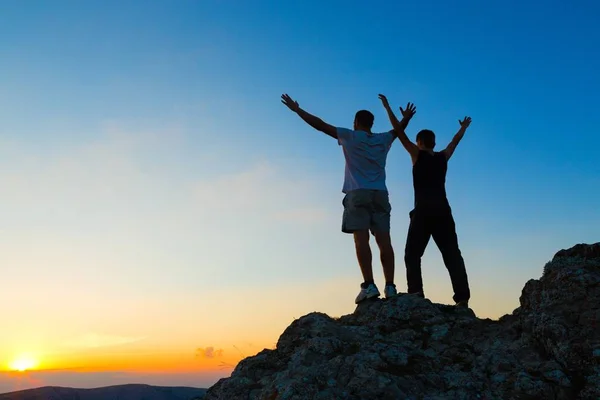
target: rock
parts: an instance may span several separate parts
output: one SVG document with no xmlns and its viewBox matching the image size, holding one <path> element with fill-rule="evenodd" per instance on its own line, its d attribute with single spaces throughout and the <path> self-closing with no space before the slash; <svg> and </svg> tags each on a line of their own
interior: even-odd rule
<svg viewBox="0 0 600 400">
<path fill-rule="evenodd" d="M 568 250 L 562 250 L 545 266 L 542 279 L 527 281 L 520 298 L 520 307 L 497 321 L 477 318 L 471 310 L 438 304 L 415 296 L 400 294 L 393 299 L 368 301 L 358 306 L 354 313 L 335 319 L 321 313 L 311 313 L 293 322 L 280 336 L 275 350 L 265 350 L 240 362 L 229 378 L 222 379 L 207 391 L 205 400 L 391 399 L 600 399 L 600 330 L 597 323 L 600 316 L 600 243 L 592 245 L 580 244 Z"/>
<path fill-rule="evenodd" d="M 600 242 L 591 245 L 583 244 L 578 244 L 569 249 L 565 249 L 561 250 L 555 254 L 553 261 L 557 260 L 558 258 L 571 257 L 580 257 L 584 259 L 600 259 Z"/>
</svg>

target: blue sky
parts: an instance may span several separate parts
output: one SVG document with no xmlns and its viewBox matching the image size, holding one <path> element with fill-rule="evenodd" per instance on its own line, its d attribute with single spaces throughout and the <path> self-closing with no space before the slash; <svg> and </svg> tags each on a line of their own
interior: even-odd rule
<svg viewBox="0 0 600 400">
<path fill-rule="evenodd" d="M 334 125 L 350 127 L 356 110 L 365 108 L 375 112 L 375 131 L 391 128 L 376 95 L 385 93 L 394 107 L 414 101 L 418 111 L 407 131 L 412 138 L 422 127 L 435 130 L 440 148 L 457 132 L 458 119 L 470 114 L 474 121 L 450 163 L 447 186 L 472 287 L 474 311 L 495 318 L 514 309 L 526 280 L 540 277 L 543 265 L 557 250 L 581 242 L 598 242 L 600 217 L 600 164 L 595 152 L 600 145 L 598 28 L 599 6 L 594 2 L 458 2 L 345 2 L 107 1 L 3 2 L 0 6 L 0 181 L 0 263 L 7 267 L 0 302 L 14 331 L 0 334 L 4 347 L 59 354 L 55 343 L 92 333 L 127 337 L 149 337 L 148 348 L 167 343 L 185 343 L 191 355 L 196 347 L 217 346 L 230 351 L 249 335 L 255 343 L 273 343 L 293 318 L 317 309 L 335 315 L 351 313 L 360 278 L 351 237 L 341 233 L 343 157 L 337 142 L 307 126 L 279 102 L 281 93 L 289 93 L 302 107 Z M 388 181 L 393 209 L 392 223 L 398 287 L 405 291 L 403 252 L 413 194 L 409 156 L 396 142 L 388 158 Z M 433 241 L 424 258 L 425 291 L 433 301 L 451 303 L 450 281 Z M 166 319 L 179 326 L 176 332 L 163 329 L 152 338 L 155 321 Z M 61 328 L 39 318 L 42 302 Z M 189 322 L 189 314 L 196 305 L 202 318 Z M 79 295 L 78 305 L 55 293 Z M 382 281 L 381 267 L 375 262 L 376 280 Z"/>
</svg>

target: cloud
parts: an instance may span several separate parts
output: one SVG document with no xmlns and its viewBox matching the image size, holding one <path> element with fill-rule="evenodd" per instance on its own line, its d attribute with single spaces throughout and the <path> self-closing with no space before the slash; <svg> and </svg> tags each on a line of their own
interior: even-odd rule
<svg viewBox="0 0 600 400">
<path fill-rule="evenodd" d="M 76 224 L 88 223 L 91 233 L 98 227 L 104 228 L 113 223 L 114 230 L 124 232 L 140 226 L 144 232 L 155 231 L 156 224 L 172 223 L 172 226 L 185 226 L 187 221 L 247 217 L 253 213 L 260 213 L 261 220 L 295 222 L 303 225 L 320 222 L 330 211 L 325 201 L 332 193 L 325 193 L 311 174 L 288 170 L 283 166 L 267 161 L 241 162 L 224 159 L 207 161 L 201 155 L 189 160 L 184 146 L 171 142 L 168 134 L 162 143 L 155 134 L 139 134 L 112 130 L 94 141 L 46 152 L 33 152 L 24 145 L 0 152 L 0 183 L 6 192 L 0 201 L 0 217 L 6 216 L 9 223 L 40 226 L 60 224 L 67 227 Z M 339 208 L 337 200 L 330 204 Z"/>
<path fill-rule="evenodd" d="M 229 174 L 198 182 L 193 189 L 194 197 L 199 207 L 214 212 L 238 213 L 247 216 L 254 212 L 260 212 L 263 218 L 267 218 L 272 221 L 279 221 L 283 220 L 297 222 L 304 224 L 320 221 L 328 212 L 327 208 L 319 204 L 323 192 L 310 176 L 290 177 L 282 167 L 267 161 L 261 161 Z"/>
<path fill-rule="evenodd" d="M 112 335 L 107 335 L 91 333 L 66 341 L 65 346 L 69 347 L 88 348 L 111 347 L 134 343 L 145 339 L 145 337 L 132 337 Z"/>
<path fill-rule="evenodd" d="M 201 358 L 207 358 L 209 359 L 218 358 L 222 357 L 224 353 L 224 349 L 215 349 L 215 348 L 211 346 L 209 347 L 196 349 L 196 357 Z"/>
</svg>

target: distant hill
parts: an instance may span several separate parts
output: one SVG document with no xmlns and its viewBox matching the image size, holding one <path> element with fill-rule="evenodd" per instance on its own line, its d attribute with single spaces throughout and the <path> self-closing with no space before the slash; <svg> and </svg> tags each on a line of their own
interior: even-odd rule
<svg viewBox="0 0 600 400">
<path fill-rule="evenodd" d="M 4 394 L 0 394 L 0 400 L 198 400 L 203 398 L 207 389 L 192 388 L 188 387 L 164 387 L 136 384 L 129 384 L 90 389 L 83 389 L 59 387 L 43 387 Z"/>
</svg>

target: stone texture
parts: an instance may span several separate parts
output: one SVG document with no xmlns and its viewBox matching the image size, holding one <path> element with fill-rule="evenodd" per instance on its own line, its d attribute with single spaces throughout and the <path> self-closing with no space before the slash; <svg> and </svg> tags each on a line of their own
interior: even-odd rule
<svg viewBox="0 0 600 400">
<path fill-rule="evenodd" d="M 206 400 L 231 400 L 374 399 L 600 399 L 600 333 L 597 322 L 600 315 L 600 243 L 592 245 L 581 244 L 569 249 L 559 251 L 545 267 L 542 279 L 527 281 L 520 298 L 520 307 L 497 321 L 477 318 L 471 310 L 438 304 L 411 295 L 401 294 L 392 299 L 370 301 L 358 306 L 354 313 L 335 319 L 318 312 L 311 313 L 293 322 L 280 336 L 275 350 L 265 350 L 240 362 L 230 377 L 221 380 L 207 391 Z"/>
</svg>

